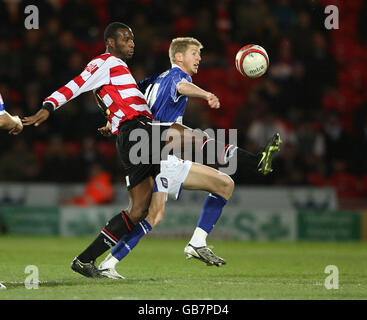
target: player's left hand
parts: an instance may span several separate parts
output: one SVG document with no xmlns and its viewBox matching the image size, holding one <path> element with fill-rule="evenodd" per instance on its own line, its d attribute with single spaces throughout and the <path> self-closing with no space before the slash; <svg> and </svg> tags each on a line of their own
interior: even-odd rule
<svg viewBox="0 0 367 320">
<path fill-rule="evenodd" d="M 102 127 L 98 128 L 98 130 L 103 136 L 107 137 L 112 135 L 112 125 L 108 120 L 106 124 L 106 125 Z"/>
<path fill-rule="evenodd" d="M 37 113 L 31 116 L 27 117 L 25 117 L 22 119 L 23 125 L 30 125 L 34 124 L 36 127 L 43 122 L 49 118 L 50 113 L 48 110 L 44 109 L 40 109 Z"/>
<path fill-rule="evenodd" d="M 220 103 L 218 97 L 211 93 L 209 93 L 207 97 L 207 101 L 210 107 L 211 108 L 216 109 L 220 108 Z"/>
</svg>

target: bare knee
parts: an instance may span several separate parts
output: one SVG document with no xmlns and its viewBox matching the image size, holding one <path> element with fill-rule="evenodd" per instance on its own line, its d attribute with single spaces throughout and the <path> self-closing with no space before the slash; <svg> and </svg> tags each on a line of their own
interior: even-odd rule
<svg viewBox="0 0 367 320">
<path fill-rule="evenodd" d="M 234 187 L 234 182 L 232 179 L 232 178 L 225 174 L 221 173 L 218 177 L 218 183 L 214 187 L 216 191 L 215 192 L 215 193 L 220 195 L 227 200 L 229 199 L 233 191 Z"/>
</svg>

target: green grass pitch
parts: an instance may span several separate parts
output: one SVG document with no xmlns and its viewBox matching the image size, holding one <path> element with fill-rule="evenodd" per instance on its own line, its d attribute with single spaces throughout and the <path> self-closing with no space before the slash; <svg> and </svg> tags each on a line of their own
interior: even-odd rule
<svg viewBox="0 0 367 320">
<path fill-rule="evenodd" d="M 227 260 L 227 265 L 220 267 L 210 267 L 197 260 L 186 260 L 183 251 L 187 239 L 160 239 L 152 237 L 143 239 L 131 254 L 117 266 L 117 271 L 126 277 L 126 280 L 97 279 L 84 278 L 70 269 L 71 260 L 91 242 L 92 237 L 76 238 L 0 236 L 0 281 L 7 286 L 7 290 L 0 290 L 0 300 L 25 299 L 61 299 L 65 300 L 82 299 L 131 299 L 135 300 L 156 299 L 289 299 L 367 299 L 367 256 L 366 243 L 337 243 L 301 242 L 295 243 L 273 242 L 213 241 L 207 243 L 214 246 L 214 251 Z M 27 276 L 25 269 L 28 264 L 38 266 L 40 284 L 38 289 L 25 289 L 24 282 Z M 325 289 L 324 282 L 328 274 L 324 273 L 327 265 L 336 265 L 339 272 L 339 289 Z"/>
</svg>

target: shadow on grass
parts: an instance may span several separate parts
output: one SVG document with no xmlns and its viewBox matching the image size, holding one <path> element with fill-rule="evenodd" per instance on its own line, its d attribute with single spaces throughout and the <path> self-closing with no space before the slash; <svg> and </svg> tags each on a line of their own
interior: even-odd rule
<svg viewBox="0 0 367 320">
<path fill-rule="evenodd" d="M 158 282 L 162 282 L 162 279 L 151 279 L 153 278 L 145 279 L 109 279 L 105 278 L 101 279 L 91 279 L 86 278 L 82 279 L 71 279 L 59 280 L 41 281 L 37 284 L 39 288 L 65 287 L 80 286 L 101 285 L 105 286 L 125 285 L 141 283 Z M 25 286 L 24 282 L 15 282 L 11 281 L 7 282 L 2 281 L 2 284 L 6 286 L 7 289 L 24 288 Z"/>
</svg>

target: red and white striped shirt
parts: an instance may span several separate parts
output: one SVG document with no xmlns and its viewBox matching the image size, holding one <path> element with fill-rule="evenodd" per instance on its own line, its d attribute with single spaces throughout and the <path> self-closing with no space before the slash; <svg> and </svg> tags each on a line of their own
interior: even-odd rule
<svg viewBox="0 0 367 320">
<path fill-rule="evenodd" d="M 105 53 L 91 60 L 81 74 L 76 77 L 44 100 L 44 103 L 49 102 L 53 104 L 55 110 L 72 99 L 87 91 L 95 90 L 99 95 L 108 109 L 108 119 L 112 125 L 112 133 L 117 134 L 120 124 L 125 121 L 140 115 L 146 116 L 154 119 L 143 94 L 139 90 L 135 81 L 126 63 L 119 58 L 109 53 Z"/>
</svg>

